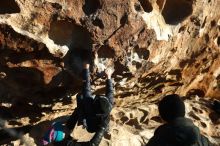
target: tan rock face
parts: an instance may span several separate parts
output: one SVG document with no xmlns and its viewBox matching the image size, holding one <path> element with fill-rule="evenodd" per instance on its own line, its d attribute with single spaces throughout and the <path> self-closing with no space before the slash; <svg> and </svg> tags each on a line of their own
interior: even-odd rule
<svg viewBox="0 0 220 146">
<path fill-rule="evenodd" d="M 207 97 L 220 99 L 220 16 L 219 12 L 220 6 L 220 0 L 206 0 L 202 1 L 184 0 L 90 0 L 1 0 L 0 4 L 0 93 L 1 105 L 12 113 L 16 110 L 16 106 L 21 101 L 28 105 L 37 105 L 39 112 L 45 112 L 49 110 L 42 107 L 48 107 L 52 110 L 53 104 L 59 101 L 65 104 L 69 102 L 65 95 L 78 93 L 81 85 L 80 76 L 82 68 L 82 56 L 87 54 L 92 63 L 92 86 L 96 93 L 103 93 L 103 79 L 98 77 L 105 68 L 109 67 L 114 68 L 115 92 L 116 104 L 119 108 L 115 110 L 114 116 L 125 108 L 132 109 L 151 104 L 155 105 L 164 94 L 175 93 L 185 96 L 198 96 L 202 99 Z M 144 144 L 153 132 L 142 131 L 149 123 L 156 120 L 157 124 L 153 125 L 154 129 L 159 123 L 157 117 L 152 120 L 150 115 L 141 112 L 145 115 L 140 114 L 136 117 L 123 116 L 114 118 L 112 132 L 112 141 L 107 137 L 105 142 L 114 145 L 122 145 L 115 138 L 129 132 L 131 137 L 135 137 L 134 131 L 138 128 L 139 135 L 149 135 L 143 138 L 136 137 L 136 145 Z M 200 123 L 203 127 L 203 132 L 210 136 L 219 136 L 220 131 L 214 133 L 210 127 L 205 125 L 213 124 L 213 120 Z M 29 122 L 19 121 L 23 124 L 35 123 L 45 116 L 39 113 L 37 118 L 30 118 Z M 130 127 L 128 131 L 117 132 L 117 123 L 123 125 L 118 128 L 123 130 L 125 122 Z M 25 117 L 18 114 L 11 115 L 20 118 Z M 200 119 L 194 120 L 199 123 Z M 141 113 L 139 109 L 136 113 Z M 211 112 L 207 109 L 206 113 Z M 132 140 L 124 138 L 128 141 Z"/>
</svg>

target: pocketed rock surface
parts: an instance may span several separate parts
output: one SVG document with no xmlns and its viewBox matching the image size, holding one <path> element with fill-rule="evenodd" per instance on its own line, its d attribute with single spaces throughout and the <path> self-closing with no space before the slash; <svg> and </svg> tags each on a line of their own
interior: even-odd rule
<svg viewBox="0 0 220 146">
<path fill-rule="evenodd" d="M 104 92 L 104 80 L 102 73 L 105 68 L 111 68 L 115 70 L 113 76 L 115 88 L 115 107 L 112 112 L 110 130 L 100 145 L 125 146 L 140 146 L 145 144 L 153 134 L 154 129 L 163 123 L 157 112 L 158 101 L 165 95 L 175 93 L 183 96 L 187 109 L 187 115 L 213 143 L 219 144 L 220 135 L 219 122 L 220 116 L 211 109 L 211 105 L 215 99 L 220 100 L 220 12 L 220 0 L 214 0 L 135 0 L 96 0 L 92 1 L 88 0 L 4 0 L 0 2 L 0 117 L 6 120 L 5 127 L 21 127 L 27 125 L 32 125 L 31 131 L 24 135 L 31 145 L 39 145 L 38 141 L 48 124 L 57 118 L 65 119 L 75 108 L 75 94 L 80 91 L 81 84 L 82 56 L 87 56 L 92 63 L 91 68 L 92 89 L 97 95 Z M 79 128 L 73 135 L 84 140 L 88 139 L 90 135 L 80 136 L 83 130 Z M 20 140 L 12 139 L 2 143 L 14 143 L 21 146 Z"/>
</svg>

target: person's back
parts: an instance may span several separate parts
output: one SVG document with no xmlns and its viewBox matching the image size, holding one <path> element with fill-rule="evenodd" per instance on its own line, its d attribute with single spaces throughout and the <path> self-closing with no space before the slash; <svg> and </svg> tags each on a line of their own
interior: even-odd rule
<svg viewBox="0 0 220 146">
<path fill-rule="evenodd" d="M 166 124 L 159 126 L 156 130 L 153 137 L 151 138 L 146 146 L 211 146 L 209 140 L 204 136 L 200 134 L 200 132 L 199 128 L 195 126 L 191 120 L 184 117 L 185 115 L 185 106 L 183 102 L 178 95 L 174 94 L 166 96 L 165 96 L 159 104 L 159 111 L 160 115 L 165 122 L 166 120 Z"/>
<path fill-rule="evenodd" d="M 82 116 L 82 117 L 79 121 L 78 119 L 78 123 L 81 123 L 85 128 L 86 126 L 87 131 L 91 133 L 96 132 L 97 132 L 97 128 L 98 129 L 101 127 L 108 127 L 108 126 L 110 119 L 110 113 L 113 105 L 114 104 L 110 102 L 108 98 L 102 95 L 96 95 L 92 101 L 91 102 L 91 108 L 89 111 L 89 112 L 82 111 L 80 116 Z M 82 106 L 87 106 L 89 105 L 85 102 L 83 103 L 86 104 Z M 105 111 L 102 111 L 102 109 L 105 109 Z M 104 105 L 103 107 L 101 106 Z"/>
</svg>

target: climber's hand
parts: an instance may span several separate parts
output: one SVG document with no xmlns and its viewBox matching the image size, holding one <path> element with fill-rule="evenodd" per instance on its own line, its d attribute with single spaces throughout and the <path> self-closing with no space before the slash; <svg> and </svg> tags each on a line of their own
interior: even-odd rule
<svg viewBox="0 0 220 146">
<path fill-rule="evenodd" d="M 111 77 L 114 71 L 112 70 L 114 69 L 108 68 L 106 70 L 105 68 L 105 73 L 108 79 L 111 79 Z"/>
<path fill-rule="evenodd" d="M 83 69 L 89 69 L 90 64 L 88 62 L 84 62 L 83 65 Z"/>
</svg>

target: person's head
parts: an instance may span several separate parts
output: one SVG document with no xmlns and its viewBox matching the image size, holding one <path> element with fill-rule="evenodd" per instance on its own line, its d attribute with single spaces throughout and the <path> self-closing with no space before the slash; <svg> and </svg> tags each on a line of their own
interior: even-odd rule
<svg viewBox="0 0 220 146">
<path fill-rule="evenodd" d="M 63 130 L 63 125 L 59 122 L 54 122 L 45 134 L 42 140 L 42 145 L 46 145 L 52 142 L 58 142 L 62 141 L 65 137 L 64 128 Z"/>
<path fill-rule="evenodd" d="M 108 99 L 104 96 L 98 95 L 97 94 L 94 101 L 94 105 L 96 114 L 104 115 L 108 115 L 111 111 L 111 107 L 112 108 L 110 103 Z"/>
<path fill-rule="evenodd" d="M 158 107 L 160 116 L 161 116 L 161 118 L 167 122 L 173 121 L 174 120 L 179 117 L 184 117 L 185 115 L 185 107 L 184 103 L 179 96 L 180 95 L 174 94 L 170 94 L 172 95 L 168 95 L 163 98 L 159 103 Z"/>
</svg>

